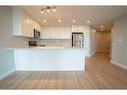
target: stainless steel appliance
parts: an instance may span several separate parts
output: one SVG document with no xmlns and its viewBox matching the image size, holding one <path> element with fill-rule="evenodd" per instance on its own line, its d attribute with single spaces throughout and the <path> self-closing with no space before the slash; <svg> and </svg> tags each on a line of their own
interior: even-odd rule
<svg viewBox="0 0 127 95">
<path fill-rule="evenodd" d="M 29 41 L 29 46 L 37 46 L 37 41 Z"/>
<path fill-rule="evenodd" d="M 83 32 L 72 32 L 72 47 L 79 48 L 83 48 L 84 44 L 84 37 Z"/>
<path fill-rule="evenodd" d="M 40 38 L 40 31 L 39 31 L 36 29 L 34 29 L 34 38 Z"/>
</svg>

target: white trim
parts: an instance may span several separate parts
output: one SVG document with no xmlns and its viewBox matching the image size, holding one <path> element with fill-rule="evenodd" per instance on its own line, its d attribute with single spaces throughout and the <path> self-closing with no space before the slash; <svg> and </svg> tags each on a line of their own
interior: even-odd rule
<svg viewBox="0 0 127 95">
<path fill-rule="evenodd" d="M 111 60 L 111 63 L 118 66 L 122 68 L 127 69 L 127 66 L 124 65 L 115 61 Z"/>
<path fill-rule="evenodd" d="M 94 52 L 92 52 L 91 55 L 92 56 L 96 53 Z"/>
<path fill-rule="evenodd" d="M 96 53 L 94 52 L 91 53 L 87 55 L 86 56 L 86 57 L 90 57 L 94 55 Z"/>
<path fill-rule="evenodd" d="M 91 57 L 90 53 L 89 55 L 86 55 L 86 57 Z"/>
<path fill-rule="evenodd" d="M 0 75 L 0 80 L 7 76 L 15 71 L 13 68 L 12 70 L 10 70 Z"/>
<path fill-rule="evenodd" d="M 110 50 L 96 50 L 96 52 L 110 52 Z"/>
</svg>

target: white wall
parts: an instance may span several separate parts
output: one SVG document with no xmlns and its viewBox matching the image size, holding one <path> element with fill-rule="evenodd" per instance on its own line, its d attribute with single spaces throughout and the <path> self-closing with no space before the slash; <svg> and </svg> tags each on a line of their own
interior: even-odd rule
<svg viewBox="0 0 127 95">
<path fill-rule="evenodd" d="M 10 46 L 17 45 L 15 46 L 20 45 L 27 45 L 27 43 L 23 43 L 28 41 L 28 39 L 26 38 L 16 37 L 12 36 L 13 29 L 12 26 L 13 28 L 12 19 L 12 9 L 9 7 L 0 7 L 0 78 L 4 76 L 6 74 L 10 72 L 15 69 L 14 62 L 14 60 L 13 51 L 9 51 L 5 48 L 9 45 Z"/>
<path fill-rule="evenodd" d="M 84 34 L 84 46 L 85 50 L 85 54 L 88 58 L 90 55 L 90 35 L 89 26 L 83 26 L 85 27 L 85 31 L 83 32 Z"/>
<path fill-rule="evenodd" d="M 88 26 L 86 26 L 86 30 L 84 32 L 84 46 L 86 50 L 85 53 L 86 51 L 86 56 L 89 57 L 95 54 L 95 33 L 96 33 L 94 29 L 92 27 Z"/>
<path fill-rule="evenodd" d="M 90 54 L 91 56 L 94 55 L 96 50 L 95 45 L 96 45 L 95 42 L 95 37 L 96 31 L 94 29 L 90 28 Z"/>
<path fill-rule="evenodd" d="M 124 68 L 127 68 L 127 14 L 118 18 L 114 21 L 114 26 L 112 30 L 112 52 L 111 59 L 112 63 L 116 64 Z"/>
<path fill-rule="evenodd" d="M 97 31 L 96 34 L 96 52 L 109 52 L 110 51 L 111 41 L 111 32 L 105 31 Z"/>
</svg>

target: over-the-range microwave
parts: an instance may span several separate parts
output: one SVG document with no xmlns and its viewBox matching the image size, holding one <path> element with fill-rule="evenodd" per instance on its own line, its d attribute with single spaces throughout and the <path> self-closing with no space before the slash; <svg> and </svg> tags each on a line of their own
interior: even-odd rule
<svg viewBox="0 0 127 95">
<path fill-rule="evenodd" d="M 40 38 L 40 31 L 36 29 L 33 29 L 34 33 L 34 38 Z"/>
</svg>

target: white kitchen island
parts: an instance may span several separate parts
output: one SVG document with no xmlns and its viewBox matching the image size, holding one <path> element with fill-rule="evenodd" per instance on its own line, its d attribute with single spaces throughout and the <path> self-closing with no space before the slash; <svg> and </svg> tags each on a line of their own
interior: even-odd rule
<svg viewBox="0 0 127 95">
<path fill-rule="evenodd" d="M 16 70 L 21 71 L 65 71 L 80 70 L 84 70 L 85 68 L 85 52 L 83 48 L 70 48 L 54 47 L 41 47 L 31 48 L 27 47 L 29 48 L 13 48 L 14 52 L 15 60 L 15 64 Z"/>
</svg>

